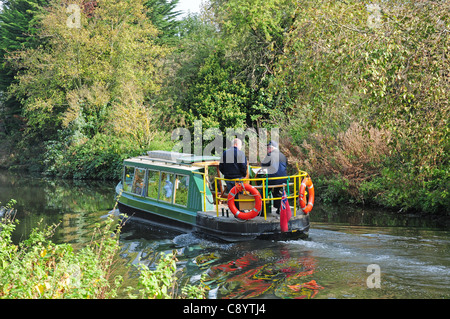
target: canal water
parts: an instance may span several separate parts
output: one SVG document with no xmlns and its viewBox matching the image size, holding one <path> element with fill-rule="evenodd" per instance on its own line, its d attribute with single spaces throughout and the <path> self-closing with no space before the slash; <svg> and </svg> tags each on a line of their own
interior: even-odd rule
<svg viewBox="0 0 450 319">
<path fill-rule="evenodd" d="M 178 267 L 183 270 L 182 279 L 196 284 L 202 278 L 209 288 L 208 298 L 213 299 L 253 298 L 376 299 L 380 298 L 433 299 L 450 297 L 450 231 L 448 218 L 426 218 L 363 208 L 322 206 L 318 204 L 311 214 L 312 222 L 309 239 L 305 240 L 267 241 L 254 240 L 249 242 L 225 243 L 198 237 L 192 234 L 180 234 L 133 222 L 127 223 L 121 234 L 121 264 L 145 263 L 151 267 L 155 265 L 155 258 L 160 252 L 168 253 L 177 250 Z M 114 182 L 71 181 L 45 178 L 0 171 L 0 205 L 4 205 L 11 199 L 16 199 L 17 219 L 21 220 L 14 234 L 14 241 L 20 241 L 39 223 L 47 224 L 60 223 L 53 240 L 58 243 L 68 243 L 80 247 L 90 240 L 95 224 L 101 222 L 114 206 Z M 125 286 L 133 286 L 137 281 L 137 269 L 123 267 Z"/>
</svg>

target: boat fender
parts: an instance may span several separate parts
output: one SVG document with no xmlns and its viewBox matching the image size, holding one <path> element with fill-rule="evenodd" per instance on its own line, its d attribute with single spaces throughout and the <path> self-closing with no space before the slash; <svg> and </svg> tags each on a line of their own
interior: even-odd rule
<svg viewBox="0 0 450 319">
<path fill-rule="evenodd" d="M 239 184 L 232 188 L 228 195 L 228 198 L 227 202 L 230 209 L 234 216 L 240 219 L 244 220 L 248 220 L 252 219 L 257 216 L 260 212 L 262 207 L 262 202 L 260 193 L 252 186 L 249 184 L 244 183 L 243 186 L 247 192 L 249 192 L 251 196 L 253 196 L 255 200 L 255 205 L 253 209 L 249 212 L 242 212 L 238 210 L 235 204 L 235 196 L 243 190 L 241 185 Z"/>
<path fill-rule="evenodd" d="M 312 210 L 314 203 L 315 194 L 314 191 L 314 187 L 311 178 L 308 176 L 302 181 L 299 193 L 299 203 L 302 210 L 305 214 L 307 214 Z M 307 187 L 308 189 L 308 202 L 306 205 L 306 199 L 305 192 Z"/>
</svg>

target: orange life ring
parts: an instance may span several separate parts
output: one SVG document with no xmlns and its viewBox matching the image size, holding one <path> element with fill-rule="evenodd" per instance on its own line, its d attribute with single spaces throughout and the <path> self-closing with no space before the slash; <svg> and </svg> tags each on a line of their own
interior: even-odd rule
<svg viewBox="0 0 450 319">
<path fill-rule="evenodd" d="M 299 193 L 299 198 L 300 206 L 302 210 L 305 214 L 307 214 L 312 210 L 314 203 L 314 196 L 315 198 L 314 187 L 312 181 L 310 177 L 307 177 L 302 181 Z M 306 200 L 305 191 L 307 187 L 308 189 L 308 202 L 306 205 Z"/>
<path fill-rule="evenodd" d="M 255 207 L 249 212 L 242 212 L 238 210 L 235 204 L 235 197 L 238 193 L 242 191 L 242 187 L 239 183 L 229 191 L 227 202 L 229 207 L 232 213 L 238 218 L 244 220 L 249 220 L 255 217 L 260 213 L 262 206 L 262 202 L 260 193 L 252 186 L 249 184 L 244 183 L 244 187 L 246 191 L 250 193 L 254 197 L 255 201 Z"/>
</svg>

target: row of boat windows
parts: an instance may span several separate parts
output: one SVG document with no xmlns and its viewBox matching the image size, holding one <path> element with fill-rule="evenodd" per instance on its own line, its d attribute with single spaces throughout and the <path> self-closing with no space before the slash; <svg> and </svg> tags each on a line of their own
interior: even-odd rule
<svg viewBox="0 0 450 319">
<path fill-rule="evenodd" d="M 130 192 L 134 194 L 183 206 L 187 207 L 189 184 L 189 176 L 167 172 L 163 172 L 154 170 L 137 168 L 129 166 L 124 166 L 124 178 L 123 187 L 124 191 Z"/>
</svg>

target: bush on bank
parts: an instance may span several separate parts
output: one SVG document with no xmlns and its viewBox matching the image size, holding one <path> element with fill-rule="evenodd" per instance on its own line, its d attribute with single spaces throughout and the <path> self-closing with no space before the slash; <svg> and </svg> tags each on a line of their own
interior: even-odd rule
<svg viewBox="0 0 450 319">
<path fill-rule="evenodd" d="M 124 289 L 122 276 L 113 270 L 118 257 L 120 228 L 112 218 L 108 218 L 104 225 L 97 225 L 91 243 L 77 251 L 69 244 L 56 244 L 51 241 L 51 237 L 57 225 L 34 228 L 28 238 L 17 244 L 13 243 L 11 236 L 18 221 L 14 221 L 14 210 L 11 202 L 5 207 L 0 207 L 0 211 L 3 216 L 0 220 L 0 299 L 93 299 L 116 298 Z M 205 298 L 205 289 L 203 285 L 197 286 L 187 285 L 178 289 L 177 283 L 179 271 L 176 266 L 176 259 L 173 253 L 162 257 L 155 270 L 151 270 L 145 265 L 141 269 L 137 287 L 130 287 L 126 288 L 129 298 L 149 298 L 153 299 L 172 298 Z"/>
<path fill-rule="evenodd" d="M 450 176 L 448 166 L 445 160 L 437 162 L 433 165 L 414 165 L 416 158 L 406 162 L 398 147 L 392 145 L 392 133 L 388 130 L 361 125 L 354 122 L 349 125 L 348 129 L 335 135 L 318 133 L 312 134 L 301 143 L 293 137 L 287 136 L 283 138 L 284 144 L 283 150 L 287 155 L 291 163 L 296 163 L 312 176 L 318 200 L 326 203 L 370 205 L 405 211 L 423 212 L 444 215 L 449 215 L 450 199 L 448 192 L 450 183 Z M 411 157 L 416 156 L 413 151 Z"/>
</svg>

